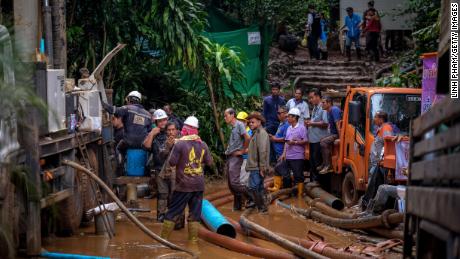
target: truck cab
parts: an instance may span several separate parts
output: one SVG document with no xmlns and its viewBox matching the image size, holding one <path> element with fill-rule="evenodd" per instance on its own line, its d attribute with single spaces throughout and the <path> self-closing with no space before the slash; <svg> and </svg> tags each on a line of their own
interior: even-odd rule
<svg viewBox="0 0 460 259">
<path fill-rule="evenodd" d="M 361 192 L 365 191 L 367 187 L 369 175 L 369 161 L 371 148 L 377 128 L 373 120 L 375 114 L 379 111 L 383 111 L 387 113 L 389 118 L 388 122 L 392 124 L 395 135 L 403 135 L 402 139 L 409 134 L 410 120 L 420 115 L 421 107 L 421 89 L 409 88 L 375 87 L 365 88 L 348 88 L 347 93 L 342 105 L 343 117 L 340 126 L 339 139 L 335 141 L 332 156 L 332 163 L 335 175 L 332 177 L 341 179 L 340 191 L 342 194 L 342 198 L 347 206 L 351 206 L 357 203 Z M 387 139 L 385 141 L 385 156 L 381 166 L 387 167 L 394 172 L 395 160 L 395 154 L 394 141 Z"/>
</svg>

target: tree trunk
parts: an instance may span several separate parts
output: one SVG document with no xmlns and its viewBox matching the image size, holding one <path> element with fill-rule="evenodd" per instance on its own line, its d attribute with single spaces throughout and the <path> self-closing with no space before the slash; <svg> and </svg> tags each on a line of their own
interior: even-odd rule
<svg viewBox="0 0 460 259">
<path fill-rule="evenodd" d="M 215 101 L 214 91 L 213 87 L 212 80 L 209 79 L 209 77 L 206 77 L 206 83 L 208 87 L 209 93 L 211 100 L 211 104 L 212 106 L 215 123 L 216 129 L 219 135 L 219 137 L 224 148 L 226 147 L 225 139 L 219 123 L 219 116 L 217 108 L 216 99 Z"/>
</svg>

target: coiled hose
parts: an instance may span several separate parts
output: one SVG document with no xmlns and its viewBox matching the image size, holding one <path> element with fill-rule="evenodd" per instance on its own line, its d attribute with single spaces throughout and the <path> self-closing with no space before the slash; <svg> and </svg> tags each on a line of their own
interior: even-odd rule
<svg viewBox="0 0 460 259">
<path fill-rule="evenodd" d="M 86 174 L 104 189 L 107 193 L 117 204 L 120 208 L 134 224 L 146 234 L 150 237 L 169 248 L 180 251 L 190 254 L 194 259 L 199 257 L 193 252 L 187 249 L 181 247 L 162 238 L 153 232 L 140 222 L 125 206 L 112 191 L 99 177 L 86 168 L 75 162 L 67 160 L 63 160 L 61 164 L 67 165 L 82 172 Z"/>
</svg>

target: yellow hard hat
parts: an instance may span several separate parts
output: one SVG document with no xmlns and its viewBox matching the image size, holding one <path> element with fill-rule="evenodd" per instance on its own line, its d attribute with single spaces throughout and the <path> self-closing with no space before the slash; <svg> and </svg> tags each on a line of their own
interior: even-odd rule
<svg viewBox="0 0 460 259">
<path fill-rule="evenodd" d="M 246 120 L 248 116 L 248 114 L 246 112 L 242 111 L 238 113 L 236 118 L 239 120 Z"/>
</svg>

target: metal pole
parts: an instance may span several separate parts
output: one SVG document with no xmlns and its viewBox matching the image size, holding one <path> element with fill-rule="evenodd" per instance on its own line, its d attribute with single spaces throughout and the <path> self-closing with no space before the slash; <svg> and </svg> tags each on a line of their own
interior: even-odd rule
<svg viewBox="0 0 460 259">
<path fill-rule="evenodd" d="M 48 59 L 48 65 L 51 67 L 55 66 L 54 65 L 54 60 L 53 43 L 52 22 L 51 6 L 49 4 L 49 0 L 44 0 L 43 3 L 44 26 L 45 28 L 45 46 L 46 52 Z"/>
</svg>

